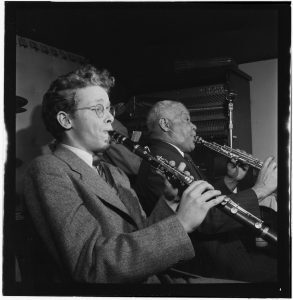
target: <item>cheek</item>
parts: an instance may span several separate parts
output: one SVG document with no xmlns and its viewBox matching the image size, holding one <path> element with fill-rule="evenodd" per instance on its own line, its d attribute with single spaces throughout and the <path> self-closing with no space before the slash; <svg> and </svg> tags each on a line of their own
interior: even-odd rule
<svg viewBox="0 0 293 300">
<path fill-rule="evenodd" d="M 101 144 L 102 144 L 106 143 L 108 139 L 108 135 L 102 130 L 102 128 L 97 127 L 95 131 L 93 132 L 94 138 L 95 136 L 96 142 L 97 142 Z"/>
<path fill-rule="evenodd" d="M 184 133 L 185 139 L 188 143 L 193 143 L 193 137 L 192 133 L 193 133 L 191 129 L 189 129 L 189 128 L 185 130 L 185 135 Z"/>
<path fill-rule="evenodd" d="M 103 133 L 103 131 L 101 127 L 99 126 L 94 126 L 92 129 L 94 134 L 95 133 L 97 135 L 102 135 Z"/>
<path fill-rule="evenodd" d="M 97 122 L 99 121 L 95 119 L 90 122 L 91 126 L 90 124 L 90 129 L 92 133 L 92 134 L 99 135 L 103 134 L 104 128 L 103 124 L 100 123 L 102 122 Z"/>
<path fill-rule="evenodd" d="M 86 135 L 88 140 L 95 143 L 103 143 L 105 139 L 105 133 L 102 125 L 97 122 L 94 121 L 96 120 L 91 120 L 91 122 L 87 122 L 87 124 L 84 124 L 84 131 L 83 131 L 85 134 L 84 138 Z"/>
</svg>

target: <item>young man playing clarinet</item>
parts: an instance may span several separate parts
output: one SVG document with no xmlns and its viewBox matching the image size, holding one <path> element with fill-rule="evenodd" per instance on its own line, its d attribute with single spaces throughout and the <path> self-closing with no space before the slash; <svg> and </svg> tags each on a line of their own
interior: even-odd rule
<svg viewBox="0 0 293 300">
<path fill-rule="evenodd" d="M 170 208 L 163 193 L 151 215 L 147 218 L 125 174 L 119 169 L 109 164 L 93 159 L 109 147 L 109 135 L 114 117 L 114 112 L 110 104 L 108 93 L 114 81 L 106 71 L 101 72 L 89 65 L 76 71 L 60 77 L 53 82 L 44 96 L 42 106 L 43 119 L 47 129 L 57 141 L 57 145 L 53 153 L 41 156 L 32 162 L 25 177 L 25 200 L 27 208 L 38 233 L 53 259 L 51 271 L 55 281 L 62 282 L 113 283 L 212 283 L 232 282 L 226 280 L 200 277 L 195 275 L 184 275 L 173 268 L 178 262 L 192 259 L 196 254 L 189 236 L 202 222 L 210 208 L 220 203 L 224 197 L 208 183 L 202 180 L 194 182 L 182 194 L 180 206 L 176 213 Z M 166 185 L 169 194 L 175 191 Z"/>
</svg>

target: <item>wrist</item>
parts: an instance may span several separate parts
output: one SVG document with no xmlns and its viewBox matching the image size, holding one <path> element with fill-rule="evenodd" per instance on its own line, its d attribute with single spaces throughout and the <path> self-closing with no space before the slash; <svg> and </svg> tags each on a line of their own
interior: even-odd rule
<svg viewBox="0 0 293 300">
<path fill-rule="evenodd" d="M 178 215 L 176 215 L 179 221 L 183 227 L 184 229 L 187 233 L 191 233 L 192 232 L 192 228 L 190 228 L 190 227 L 181 217 L 179 213 L 176 214 Z"/>
</svg>

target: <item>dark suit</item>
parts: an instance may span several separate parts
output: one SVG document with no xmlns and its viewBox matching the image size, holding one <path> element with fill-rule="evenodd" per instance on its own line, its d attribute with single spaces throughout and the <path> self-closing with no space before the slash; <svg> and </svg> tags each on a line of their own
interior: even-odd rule
<svg viewBox="0 0 293 300">
<path fill-rule="evenodd" d="M 276 263 L 269 258 L 249 253 L 249 251 L 241 241 L 240 234 L 244 230 L 243 226 L 232 218 L 216 208 L 212 208 L 199 228 L 192 236 L 196 254 L 192 270 L 205 276 L 209 276 L 221 278 L 228 278 L 247 281 L 252 281 L 273 280 L 276 274 Z M 154 171 L 147 162 L 143 161 L 140 168 L 135 188 L 142 205 L 147 214 L 150 214 L 154 206 L 155 206 L 164 186 L 164 179 Z M 186 168 L 195 179 L 204 179 L 204 177 L 194 163 L 183 157 L 176 148 L 165 142 L 154 139 L 150 141 L 149 146 L 152 154 L 161 156 L 169 161 L 174 160 L 177 166 L 181 162 L 186 163 Z M 258 201 L 254 191 L 250 189 L 234 194 L 225 186 L 223 179 L 214 184 L 215 188 L 221 190 L 223 194 L 228 194 L 232 199 L 246 210 L 259 217 L 259 210 Z"/>
<path fill-rule="evenodd" d="M 125 174 L 115 167 L 107 165 L 115 184 L 113 188 L 100 177 L 93 168 L 88 165 L 71 151 L 61 146 L 52 154 L 45 155 L 34 160 L 28 170 L 25 181 L 25 198 L 27 207 L 39 234 L 52 256 L 62 269 L 75 281 L 94 283 L 139 282 L 144 283 L 173 283 L 177 272 L 171 274 L 168 269 L 180 261 L 191 259 L 194 255 L 194 250 L 189 237 L 173 212 L 162 198 L 148 219 L 140 206 L 135 193 L 130 187 L 129 182 Z"/>
</svg>

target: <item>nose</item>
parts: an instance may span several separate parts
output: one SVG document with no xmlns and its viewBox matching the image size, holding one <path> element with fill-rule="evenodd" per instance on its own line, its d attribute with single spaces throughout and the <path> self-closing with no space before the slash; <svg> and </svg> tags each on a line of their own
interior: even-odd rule
<svg viewBox="0 0 293 300">
<path fill-rule="evenodd" d="M 192 123 L 192 128 L 196 133 L 197 127 L 196 125 Z"/>
<path fill-rule="evenodd" d="M 106 115 L 107 113 L 105 120 L 106 123 L 113 123 L 114 119 L 114 117 L 111 113 L 110 111 L 106 110 Z"/>
</svg>

